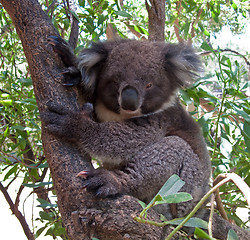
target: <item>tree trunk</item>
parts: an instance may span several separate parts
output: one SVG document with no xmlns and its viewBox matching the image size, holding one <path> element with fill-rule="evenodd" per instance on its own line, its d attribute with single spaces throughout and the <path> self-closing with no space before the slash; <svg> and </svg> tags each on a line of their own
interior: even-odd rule
<svg viewBox="0 0 250 240">
<path fill-rule="evenodd" d="M 156 239 L 158 240 L 162 238 L 162 229 L 154 226 L 140 224 L 133 220 L 132 216 L 140 212 L 141 208 L 136 199 L 130 196 L 124 196 L 114 199 L 95 200 L 91 194 L 81 190 L 82 186 L 82 180 L 76 177 L 76 174 L 81 171 L 92 167 L 90 163 L 88 155 L 84 155 L 79 152 L 76 147 L 71 144 L 61 141 L 48 133 L 44 127 L 42 127 L 42 137 L 44 150 L 51 172 L 55 189 L 57 193 L 59 209 L 65 226 L 70 239 L 89 239 L 93 237 L 110 240 L 115 239 Z M 64 88 L 60 83 L 62 79 L 61 72 L 64 66 L 47 41 L 47 37 L 51 35 L 58 35 L 51 21 L 42 9 L 37 0 L 0 0 L 0 1 L 10 16 L 21 40 L 30 70 L 39 111 L 45 111 L 47 102 L 52 101 L 65 105 L 70 109 L 78 109 L 75 92 Z M 155 219 L 159 219 L 158 214 L 152 211 L 151 216 Z"/>
<path fill-rule="evenodd" d="M 148 12 L 149 21 L 148 22 L 149 40 L 152 41 L 164 41 L 165 39 L 165 4 L 166 4 L 165 0 L 145 0 L 146 7 Z"/>
</svg>

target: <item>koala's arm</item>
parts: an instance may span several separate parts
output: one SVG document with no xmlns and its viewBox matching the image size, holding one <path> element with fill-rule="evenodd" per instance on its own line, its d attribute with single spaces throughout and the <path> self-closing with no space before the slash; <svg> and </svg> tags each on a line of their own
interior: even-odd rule
<svg viewBox="0 0 250 240">
<path fill-rule="evenodd" d="M 120 161 L 126 161 L 126 159 L 130 159 L 134 154 L 152 143 L 157 141 L 165 136 L 165 130 L 161 126 L 158 121 L 151 121 L 147 118 L 130 119 L 130 120 L 122 122 L 107 122 L 99 123 L 92 120 L 85 111 L 79 112 L 70 111 L 61 106 L 50 104 L 49 108 L 50 112 L 45 112 L 41 114 L 41 118 L 50 132 L 68 141 L 74 142 L 86 151 L 90 153 L 90 155 L 109 161 L 115 161 L 119 164 Z"/>
</svg>

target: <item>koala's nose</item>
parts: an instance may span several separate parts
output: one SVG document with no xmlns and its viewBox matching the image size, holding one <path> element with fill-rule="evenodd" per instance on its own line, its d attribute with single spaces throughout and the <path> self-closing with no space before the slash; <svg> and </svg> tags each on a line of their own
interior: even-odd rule
<svg viewBox="0 0 250 240">
<path fill-rule="evenodd" d="M 126 110 L 135 111 L 139 106 L 139 97 L 138 93 L 136 89 L 130 86 L 126 86 L 122 91 L 121 96 L 121 105 L 122 109 Z"/>
</svg>

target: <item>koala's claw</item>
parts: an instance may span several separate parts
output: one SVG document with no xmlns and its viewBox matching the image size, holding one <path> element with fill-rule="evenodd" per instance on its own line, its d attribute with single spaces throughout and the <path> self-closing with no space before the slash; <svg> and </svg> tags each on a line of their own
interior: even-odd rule
<svg viewBox="0 0 250 240">
<path fill-rule="evenodd" d="M 67 87 L 70 87 L 79 85 L 81 81 L 81 74 L 79 70 L 75 67 L 73 66 L 71 66 L 69 67 L 60 73 L 64 76 L 64 78 L 63 85 Z"/>
<path fill-rule="evenodd" d="M 86 179 L 88 177 L 89 171 L 88 170 L 84 170 L 80 172 L 75 176 L 80 177 L 82 177 Z"/>
<path fill-rule="evenodd" d="M 60 54 L 64 54 L 65 49 L 69 48 L 67 47 L 67 43 L 61 38 L 57 36 L 49 36 L 47 39 L 47 40 L 51 46 L 52 46 L 54 51 Z"/>
<path fill-rule="evenodd" d="M 70 46 L 65 40 L 58 36 L 49 36 L 47 39 L 49 44 L 51 45 L 54 51 L 54 52 L 58 53 L 65 65 L 69 67 L 70 66 L 75 66 L 76 60 L 76 58 Z"/>
<path fill-rule="evenodd" d="M 77 174 L 77 176 L 86 178 L 83 186 L 82 189 L 86 189 L 88 191 L 93 192 L 96 197 L 99 198 L 113 197 L 119 194 L 120 194 L 120 187 L 114 176 L 110 171 L 103 169 L 97 169 L 89 171 L 85 170 Z"/>
</svg>

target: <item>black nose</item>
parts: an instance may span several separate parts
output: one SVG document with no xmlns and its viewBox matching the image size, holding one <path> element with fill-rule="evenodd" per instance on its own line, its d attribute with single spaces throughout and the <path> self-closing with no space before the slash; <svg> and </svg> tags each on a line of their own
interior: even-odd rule
<svg viewBox="0 0 250 240">
<path fill-rule="evenodd" d="M 130 86 L 128 86 L 122 90 L 121 97 L 121 105 L 122 109 L 126 110 L 135 111 L 139 106 L 139 97 L 138 93 L 136 89 Z"/>
</svg>

